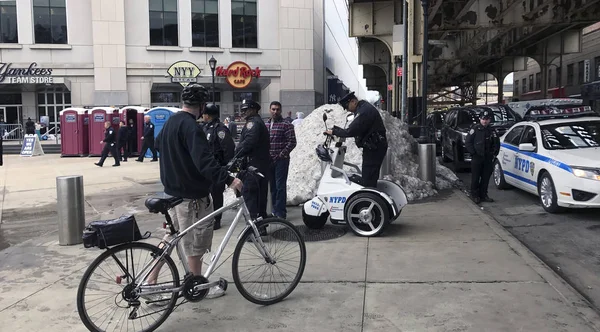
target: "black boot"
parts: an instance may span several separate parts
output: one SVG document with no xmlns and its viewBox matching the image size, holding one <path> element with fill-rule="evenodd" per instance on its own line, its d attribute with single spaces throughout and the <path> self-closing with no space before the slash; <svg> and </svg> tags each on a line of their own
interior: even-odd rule
<svg viewBox="0 0 600 332">
<path fill-rule="evenodd" d="M 221 228 L 221 221 L 219 220 L 215 220 L 213 228 L 215 230 L 217 230 Z"/>
<path fill-rule="evenodd" d="M 486 194 L 481 201 L 486 202 L 494 202 L 494 200 L 488 196 Z"/>
</svg>

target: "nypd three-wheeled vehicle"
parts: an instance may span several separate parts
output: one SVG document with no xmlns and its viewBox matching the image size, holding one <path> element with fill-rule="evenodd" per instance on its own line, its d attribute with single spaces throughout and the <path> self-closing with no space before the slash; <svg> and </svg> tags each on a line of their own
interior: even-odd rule
<svg viewBox="0 0 600 332">
<path fill-rule="evenodd" d="M 333 224 L 347 224 L 355 235 L 366 237 L 372 237 L 381 234 L 387 225 L 398 218 L 402 210 L 407 203 L 407 197 L 402 187 L 395 183 L 387 180 L 378 180 L 377 188 L 370 188 L 360 185 L 361 179 L 358 174 L 348 174 L 343 168 L 344 164 L 355 169 L 360 175 L 360 168 L 356 165 L 344 161 L 347 148 L 344 144 L 345 138 L 327 135 L 324 144 L 319 144 L 316 149 L 317 156 L 325 164 L 322 177 L 319 184 L 316 195 L 312 200 L 306 202 L 303 206 L 302 216 L 306 226 L 313 229 L 323 228 L 329 218 Z M 323 113 L 323 120 L 327 121 L 327 115 Z"/>
</svg>

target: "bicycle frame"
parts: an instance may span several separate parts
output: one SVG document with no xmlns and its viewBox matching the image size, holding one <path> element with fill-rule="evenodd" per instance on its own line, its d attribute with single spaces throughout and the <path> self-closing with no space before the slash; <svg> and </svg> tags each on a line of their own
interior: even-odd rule
<svg viewBox="0 0 600 332">
<path fill-rule="evenodd" d="M 248 229 L 252 227 L 254 234 L 252 240 L 259 252 L 269 261 L 273 261 L 273 258 L 266 248 L 260 236 L 258 229 L 254 223 L 263 219 L 258 217 L 255 221 L 249 217 L 250 214 L 243 198 L 240 196 L 233 202 L 211 213 L 193 224 L 189 227 L 182 231 L 178 231 L 175 237 L 168 241 L 162 241 L 166 244 L 162 249 L 161 255 L 155 258 L 153 262 L 144 267 L 134 282 L 137 291 L 142 290 L 142 295 L 147 295 L 171 292 L 178 292 L 183 289 L 183 285 L 173 288 L 157 285 L 142 285 L 150 273 L 161 262 L 165 255 L 170 255 L 175 247 L 179 257 L 184 267 L 185 275 L 189 275 L 190 271 L 185 254 L 183 250 L 183 245 L 179 240 L 200 223 L 206 222 L 217 215 L 229 210 L 235 209 L 239 207 L 237 214 L 220 244 L 217 250 L 210 260 L 209 266 L 203 276 L 208 280 L 214 271 L 215 266 L 219 260 L 233 233 L 240 219 L 242 216 L 247 224 L 237 237 L 238 241 Z M 207 289 L 219 283 L 217 282 L 199 285 L 193 288 L 198 290 Z"/>
</svg>

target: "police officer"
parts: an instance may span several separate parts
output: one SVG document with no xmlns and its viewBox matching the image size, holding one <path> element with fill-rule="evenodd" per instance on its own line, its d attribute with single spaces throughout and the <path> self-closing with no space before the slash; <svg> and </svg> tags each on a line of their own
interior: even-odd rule
<svg viewBox="0 0 600 332">
<path fill-rule="evenodd" d="M 127 159 L 129 155 L 128 151 L 127 144 L 129 137 L 129 129 L 126 125 L 124 121 L 120 121 L 120 127 L 117 135 L 118 139 L 117 150 L 119 154 L 119 160 L 122 161 L 127 162 Z"/>
<path fill-rule="evenodd" d="M 482 201 L 487 202 L 494 202 L 487 194 L 489 180 L 493 170 L 493 162 L 500 150 L 500 142 L 497 133 L 490 125 L 491 119 L 493 115 L 491 110 L 487 109 L 480 113 L 480 123 L 472 126 L 465 140 L 465 146 L 468 152 L 472 155 L 471 168 L 472 175 L 471 182 L 471 199 L 477 204 Z"/>
<path fill-rule="evenodd" d="M 142 138 L 143 142 L 139 157 L 135 160 L 143 163 L 144 156 L 148 148 L 151 150 L 153 157 L 152 161 L 158 161 L 157 153 L 155 148 L 154 139 L 154 125 L 151 121 L 150 116 L 145 116 L 145 121 L 144 130 Z"/>
<path fill-rule="evenodd" d="M 134 152 L 137 152 L 138 144 L 138 138 L 136 125 L 133 120 L 134 119 L 129 119 L 128 128 L 129 129 L 128 134 L 128 140 L 127 144 L 129 155 L 132 156 Z"/>
<path fill-rule="evenodd" d="M 366 101 L 362 100 L 359 101 L 354 92 L 350 92 L 338 102 L 345 109 L 350 112 L 356 113 L 355 117 L 346 130 L 335 125 L 332 130 L 324 132 L 330 135 L 332 134 L 339 137 L 354 137 L 356 145 L 360 148 L 363 148 L 362 175 L 362 179 L 361 184 L 366 187 L 372 187 L 376 188 L 380 173 L 380 169 L 387 151 L 388 145 L 386 135 L 386 129 L 378 110 L 373 105 Z"/>
<path fill-rule="evenodd" d="M 105 137 L 103 141 L 100 142 L 105 144 L 102 151 L 100 162 L 94 164 L 100 167 L 102 167 L 105 160 L 108 156 L 109 151 L 115 160 L 113 167 L 120 166 L 119 154 L 116 145 L 116 139 L 117 139 L 115 131 L 112 126 L 110 121 L 105 121 Z"/>
<path fill-rule="evenodd" d="M 250 166 L 256 167 L 264 177 L 249 173 L 244 180 L 244 184 L 242 192 L 243 196 L 252 218 L 262 217 L 266 218 L 267 199 L 268 191 L 268 180 L 266 177 L 270 167 L 270 140 L 268 131 L 264 122 L 257 112 L 261 109 L 259 104 L 251 100 L 243 100 L 241 107 L 242 115 L 246 122 L 242 130 L 239 144 L 236 148 L 235 153 L 236 157 L 248 157 Z"/>
<path fill-rule="evenodd" d="M 221 166 L 225 166 L 234 157 L 235 144 L 228 129 L 225 124 L 220 121 L 219 116 L 219 109 L 218 105 L 212 104 L 207 104 L 202 115 L 204 122 L 203 129 L 206 135 L 211 151 Z M 214 183 L 211 191 L 211 195 L 213 199 L 213 206 L 215 211 L 223 206 L 223 192 L 226 187 L 226 183 Z M 214 230 L 221 228 L 221 215 L 215 216 Z"/>
</svg>

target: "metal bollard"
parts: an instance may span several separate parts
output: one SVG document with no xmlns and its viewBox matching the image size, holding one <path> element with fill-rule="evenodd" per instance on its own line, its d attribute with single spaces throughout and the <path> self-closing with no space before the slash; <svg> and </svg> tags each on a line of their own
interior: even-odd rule
<svg viewBox="0 0 600 332">
<path fill-rule="evenodd" d="M 85 227 L 85 209 L 83 181 L 83 176 L 62 176 L 56 178 L 57 196 L 58 225 L 59 229 L 59 245 L 72 245 L 82 243 L 82 234 Z"/>
<path fill-rule="evenodd" d="M 431 143 L 418 144 L 419 171 L 419 177 L 421 180 L 428 181 L 432 182 L 435 187 L 436 180 L 436 144 Z"/>
</svg>

